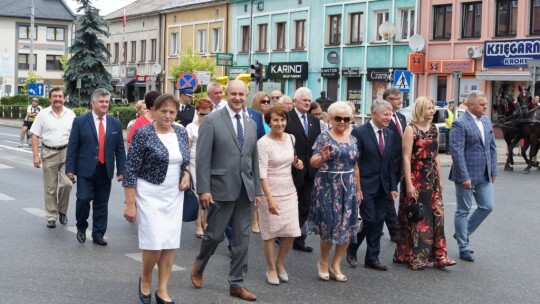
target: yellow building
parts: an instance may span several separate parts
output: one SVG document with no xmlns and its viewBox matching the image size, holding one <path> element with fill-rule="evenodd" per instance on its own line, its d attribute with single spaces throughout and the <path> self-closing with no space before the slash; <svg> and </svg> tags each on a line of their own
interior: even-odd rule
<svg viewBox="0 0 540 304">
<path fill-rule="evenodd" d="M 218 0 L 197 0 L 193 1 L 179 1 L 175 4 L 162 10 L 165 16 L 163 19 L 163 38 L 164 44 L 163 51 L 165 80 L 164 81 L 164 93 L 175 93 L 176 81 L 171 75 L 172 68 L 180 63 L 180 54 L 187 51 L 190 46 L 202 56 L 215 60 L 216 53 L 226 53 L 230 48 L 231 23 L 230 23 L 232 12 L 230 1 Z M 216 76 L 225 75 L 226 70 L 225 67 L 217 66 L 214 71 Z"/>
</svg>

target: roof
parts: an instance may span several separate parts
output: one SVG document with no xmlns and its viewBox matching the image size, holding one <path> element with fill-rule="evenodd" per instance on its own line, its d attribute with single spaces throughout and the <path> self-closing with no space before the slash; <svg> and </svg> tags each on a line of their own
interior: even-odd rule
<svg viewBox="0 0 540 304">
<path fill-rule="evenodd" d="M 205 6 L 227 2 L 230 2 L 230 0 L 169 0 L 170 4 L 164 7 L 163 9 L 165 10 L 169 10 L 185 8 L 200 6 Z"/>
<path fill-rule="evenodd" d="M 172 0 L 138 0 L 105 16 L 104 19 L 108 20 L 120 18 L 124 15 L 124 9 L 127 16 L 132 16 L 148 14 L 158 14 L 160 10 L 167 6 L 169 6 Z"/>
<path fill-rule="evenodd" d="M 35 8 L 34 13 L 35 19 L 46 19 L 72 21 L 75 20 L 75 14 L 63 0 L 34 0 Z M 8 0 L 1 3 L 0 6 L 0 16 L 15 17 L 29 18 L 30 14 L 31 0 Z"/>
</svg>

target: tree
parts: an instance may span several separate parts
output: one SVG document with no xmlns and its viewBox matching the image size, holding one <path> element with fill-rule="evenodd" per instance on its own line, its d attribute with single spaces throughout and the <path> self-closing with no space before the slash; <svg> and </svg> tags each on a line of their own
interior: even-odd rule
<svg viewBox="0 0 540 304">
<path fill-rule="evenodd" d="M 93 91 L 98 88 L 103 88 L 112 92 L 113 88 L 111 84 L 112 79 L 111 75 L 107 72 L 104 65 L 108 63 L 107 57 L 110 55 L 105 45 L 99 36 L 109 37 L 108 26 L 108 22 L 99 15 L 99 10 L 92 6 L 90 0 L 77 0 L 81 5 L 77 10 L 78 13 L 84 10 L 84 14 L 75 22 L 79 29 L 77 31 L 71 47 L 69 49 L 71 56 L 68 61 L 66 69 L 63 78 L 65 83 L 66 95 L 70 95 L 70 100 L 76 104 L 80 105 L 83 101 L 88 102 Z M 81 80 L 80 99 L 79 98 L 79 91 L 76 87 L 78 78 Z"/>
<path fill-rule="evenodd" d="M 196 50 L 195 52 L 190 44 L 186 52 L 182 52 L 180 55 L 180 64 L 172 67 L 171 72 L 171 76 L 176 80 L 181 74 L 185 72 L 206 71 L 210 71 L 212 76 L 214 75 L 215 63 L 215 59 L 211 58 L 205 58 L 200 55 Z"/>
<path fill-rule="evenodd" d="M 35 72 L 29 72 L 25 82 L 24 83 L 22 90 L 22 94 L 26 95 L 28 92 L 28 84 L 31 83 L 42 83 L 44 78 Z"/>
</svg>

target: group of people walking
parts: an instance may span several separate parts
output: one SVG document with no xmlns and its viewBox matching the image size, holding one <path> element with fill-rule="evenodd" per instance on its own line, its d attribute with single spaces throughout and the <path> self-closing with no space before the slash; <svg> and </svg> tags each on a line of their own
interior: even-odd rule
<svg viewBox="0 0 540 304">
<path fill-rule="evenodd" d="M 386 220 L 391 238 L 396 244 L 393 262 L 406 264 L 413 270 L 422 270 L 432 261 L 437 268 L 451 266 L 457 263 L 448 257 L 444 231 L 443 180 L 438 152 L 438 128 L 431 122 L 436 105 L 430 97 L 418 97 L 414 104 L 413 118 L 408 126 L 399 111 L 402 103 L 401 92 L 388 88 L 382 99 L 372 102 L 370 121 L 360 126 L 354 126 L 354 109 L 348 102 L 334 102 L 327 109 L 329 119 L 326 125 L 311 112 L 321 115 L 322 107 L 312 105 L 312 91 L 304 87 L 297 89 L 292 99 L 278 92 L 256 94 L 254 110 L 247 107 L 248 91 L 243 81 L 230 81 L 225 88 L 226 99 L 222 100 L 221 84 L 213 83 L 207 87 L 208 98 L 200 98 L 191 106 L 193 93 L 188 87 L 180 90 L 180 100 L 169 94 L 149 91 L 144 102 L 146 109 L 134 122 L 128 135 L 129 146 L 126 159 L 120 122 L 107 114 L 110 97 L 109 91 L 98 89 L 92 95 L 92 112 L 76 118 L 72 111 L 63 106 L 63 91 L 55 88 L 50 93 L 51 106 L 39 112 L 31 129 L 34 166 L 44 166 L 44 182 L 48 227 L 53 228 L 58 218 L 61 224 L 67 224 L 67 208 L 71 186 L 77 176 L 76 220 L 78 242 L 85 243 L 91 201 L 93 210 L 92 240 L 98 245 L 107 246 L 104 236 L 107 226 L 107 204 L 116 165 L 116 178 L 125 188 L 125 219 L 138 225 L 139 246 L 142 251 L 143 266 L 138 283 L 138 296 L 142 303 L 152 303 L 152 268 L 158 267 L 158 286 L 154 295 L 158 303 L 174 303 L 168 290 L 175 250 L 180 247 L 184 193 L 190 186 L 195 188 L 199 198 L 200 209 L 194 232 L 202 241 L 191 271 L 191 280 L 194 288 L 202 288 L 205 269 L 217 247 L 226 237 L 231 258 L 229 276 L 230 296 L 253 302 L 258 297 L 244 286 L 249 245 L 257 214 L 266 262 L 267 283 L 275 285 L 289 281 L 285 259 L 290 249 L 312 252 L 305 240 L 310 233 L 320 236 L 320 255 L 315 269 L 320 280 L 348 281 L 341 266 L 344 256 L 352 268 L 357 266 L 357 250 L 366 239 L 365 267 L 382 271 L 389 270 L 379 259 L 381 234 Z M 456 185 L 457 210 L 455 217 L 456 237 L 462 261 L 475 261 L 468 238 L 493 209 L 492 185 L 496 176 L 496 158 L 493 131 L 485 115 L 486 101 L 484 93 L 475 91 L 468 97 L 468 112 L 453 122 L 450 143 L 453 162 L 450 178 Z M 473 196 L 479 207 L 469 216 Z M 38 154 L 38 137 L 43 142 L 43 150 Z M 399 197 L 398 213 L 393 202 Z"/>
</svg>

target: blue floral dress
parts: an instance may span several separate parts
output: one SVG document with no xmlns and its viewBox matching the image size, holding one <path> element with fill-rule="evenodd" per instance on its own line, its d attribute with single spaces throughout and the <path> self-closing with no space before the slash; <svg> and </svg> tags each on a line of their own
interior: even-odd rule
<svg viewBox="0 0 540 304">
<path fill-rule="evenodd" d="M 313 155 L 321 153 L 323 146 L 327 143 L 331 144 L 333 152 L 332 156 L 325 162 L 316 174 L 312 191 L 312 199 L 307 220 L 302 229 L 303 233 L 311 233 L 319 234 L 322 240 L 336 244 L 342 245 L 356 240 L 356 235 L 359 229 L 358 216 L 357 186 L 354 169 L 358 156 L 357 142 L 355 137 L 351 135 L 348 143 L 340 143 L 331 137 L 327 131 L 319 135 L 313 147 Z"/>
</svg>

